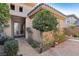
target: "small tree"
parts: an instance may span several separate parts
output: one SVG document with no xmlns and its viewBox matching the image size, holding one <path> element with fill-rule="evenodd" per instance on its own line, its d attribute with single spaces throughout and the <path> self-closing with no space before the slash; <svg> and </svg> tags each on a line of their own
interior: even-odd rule
<svg viewBox="0 0 79 59">
<path fill-rule="evenodd" d="M 7 24 L 10 17 L 9 10 L 9 6 L 5 3 L 0 3 L 0 30 L 4 30 L 3 29 Z"/>
<path fill-rule="evenodd" d="M 34 28 L 40 31 L 41 35 L 42 36 L 42 33 L 45 32 L 49 31 L 56 30 L 57 25 L 58 23 L 56 19 L 56 16 L 55 18 L 52 12 L 51 14 L 51 12 L 47 10 L 44 10 L 36 14 L 34 18 L 32 24 L 33 22 L 33 28 Z M 42 46 L 43 48 L 42 42 L 41 40 L 41 53 L 42 51 Z M 42 37 L 41 38 L 42 41 Z"/>
</svg>

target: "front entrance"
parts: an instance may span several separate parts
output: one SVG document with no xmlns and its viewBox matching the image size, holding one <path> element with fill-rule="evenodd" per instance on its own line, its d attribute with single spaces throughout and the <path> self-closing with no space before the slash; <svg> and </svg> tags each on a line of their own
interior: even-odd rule
<svg viewBox="0 0 79 59">
<path fill-rule="evenodd" d="M 25 37 L 25 18 L 16 16 L 12 16 L 12 20 L 13 26 L 12 24 L 13 30 L 13 36 L 16 37 Z"/>
</svg>

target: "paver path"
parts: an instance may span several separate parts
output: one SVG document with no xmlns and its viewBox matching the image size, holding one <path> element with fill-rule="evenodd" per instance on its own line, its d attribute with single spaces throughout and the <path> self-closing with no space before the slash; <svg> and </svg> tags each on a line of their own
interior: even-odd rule
<svg viewBox="0 0 79 59">
<path fill-rule="evenodd" d="M 4 49 L 3 45 L 0 45 L 0 56 L 4 56 L 5 54 L 4 53 Z"/>
<path fill-rule="evenodd" d="M 58 45 L 54 48 L 51 48 L 47 51 L 46 51 L 40 55 L 50 56 L 54 56 L 52 55 L 57 56 L 79 56 L 79 41 L 76 41 L 68 40 Z"/>
<path fill-rule="evenodd" d="M 34 56 L 39 55 L 27 42 L 24 38 L 19 38 L 17 39 L 19 43 L 19 50 L 18 54 L 22 54 L 24 56 Z"/>
</svg>

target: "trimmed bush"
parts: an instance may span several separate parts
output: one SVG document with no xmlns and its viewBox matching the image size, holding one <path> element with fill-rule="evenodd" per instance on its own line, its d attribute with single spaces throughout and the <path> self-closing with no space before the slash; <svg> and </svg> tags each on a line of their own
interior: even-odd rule
<svg viewBox="0 0 79 59">
<path fill-rule="evenodd" d="M 9 40 L 5 42 L 4 46 L 4 50 L 7 56 L 16 56 L 17 54 L 18 48 L 18 44 L 17 40 Z"/>
</svg>

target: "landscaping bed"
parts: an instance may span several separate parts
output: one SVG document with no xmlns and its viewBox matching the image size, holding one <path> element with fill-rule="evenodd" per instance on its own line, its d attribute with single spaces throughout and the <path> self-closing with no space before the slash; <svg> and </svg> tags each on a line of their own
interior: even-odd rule
<svg viewBox="0 0 79 59">
<path fill-rule="evenodd" d="M 52 47 L 54 47 L 59 44 L 67 40 L 67 38 L 64 32 L 62 34 L 56 33 L 54 34 L 50 32 L 51 33 L 47 33 L 48 35 L 44 36 L 43 41 L 44 39 L 43 44 L 43 52 L 47 50 Z M 45 33 L 45 34 L 46 34 L 46 33 Z"/>
<path fill-rule="evenodd" d="M 40 43 L 32 39 L 28 39 L 27 41 L 31 46 L 32 47 L 38 52 L 39 52 L 40 44 Z"/>
<path fill-rule="evenodd" d="M 46 51 L 47 50 L 52 47 L 54 47 L 59 44 L 63 42 L 67 39 L 65 33 L 62 34 L 56 33 L 54 36 L 53 33 L 49 32 L 45 32 L 43 35 L 42 41 L 41 45 L 42 43 L 42 52 Z M 33 40 L 33 39 L 29 39 L 27 40 L 30 45 L 38 52 L 40 53 L 41 49 L 40 43 L 36 41 Z"/>
<path fill-rule="evenodd" d="M 7 56 L 17 56 L 18 48 L 18 41 L 12 38 L 7 36 L 5 39 L 5 41 L 1 41 L 5 43 L 2 45 L 1 43 L 0 47 L 1 45 L 2 47 L 0 50 L 1 50 L 0 53 L 2 53 L 2 55 Z M 2 51 L 4 52 L 1 52 Z"/>
<path fill-rule="evenodd" d="M 75 38 L 78 40 L 79 40 L 78 37 L 79 39 L 79 27 L 76 27 L 72 28 L 65 28 L 65 34 L 70 37 Z"/>
</svg>

